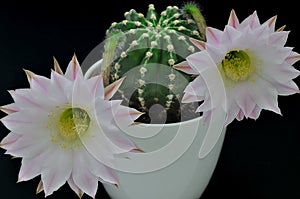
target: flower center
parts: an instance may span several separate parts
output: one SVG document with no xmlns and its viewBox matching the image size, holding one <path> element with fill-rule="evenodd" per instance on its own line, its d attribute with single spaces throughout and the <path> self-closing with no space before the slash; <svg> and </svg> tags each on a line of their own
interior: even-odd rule
<svg viewBox="0 0 300 199">
<path fill-rule="evenodd" d="M 87 111 L 82 108 L 76 107 L 70 107 L 67 102 L 66 106 L 61 107 L 60 105 L 56 106 L 56 111 L 49 112 L 48 116 L 49 118 L 49 122 L 46 127 L 48 128 L 51 133 L 51 141 L 54 143 L 58 143 L 61 147 L 65 149 L 69 149 L 80 148 L 82 145 L 80 138 L 83 136 L 86 136 L 88 130 L 92 122 L 90 117 Z"/>
<path fill-rule="evenodd" d="M 78 108 L 68 108 L 62 112 L 59 119 L 58 123 L 58 127 L 59 133 L 63 138 L 71 140 L 75 140 L 79 138 L 79 134 L 80 135 L 84 133 L 88 130 L 90 123 L 90 118 L 88 114 L 84 109 Z"/>
<path fill-rule="evenodd" d="M 247 79 L 252 72 L 253 72 L 254 68 L 251 62 L 251 60 L 249 56 L 246 51 L 242 50 L 231 50 L 226 54 L 221 63 L 222 64 L 222 68 L 224 72 L 227 77 L 234 81 L 238 81 Z"/>
</svg>

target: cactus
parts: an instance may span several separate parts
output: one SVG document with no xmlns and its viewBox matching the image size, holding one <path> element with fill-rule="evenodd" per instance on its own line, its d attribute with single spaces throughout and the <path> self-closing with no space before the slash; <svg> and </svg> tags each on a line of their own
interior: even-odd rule
<svg viewBox="0 0 300 199">
<path fill-rule="evenodd" d="M 195 117 L 195 108 L 193 104 L 180 104 L 184 89 L 188 83 L 195 77 L 176 70 L 172 66 L 185 60 L 185 57 L 198 50 L 189 40 L 190 37 L 200 40 L 204 40 L 205 21 L 198 8 L 193 4 L 186 4 L 181 10 L 176 6 L 169 6 L 159 15 L 156 11 L 153 4 L 150 4 L 146 16 L 137 12 L 133 9 L 124 14 L 125 19 L 119 23 L 113 22 L 107 31 L 107 37 L 101 68 L 106 86 L 126 75 L 126 77 L 118 93 L 114 98 L 122 98 L 125 102 L 129 106 L 146 113 L 140 117 L 138 122 L 149 123 L 171 123 L 178 122 Z M 155 116 L 150 118 L 150 108 L 156 104 L 160 104 L 161 111 L 156 110 Z M 153 121 L 156 117 L 157 122 Z"/>
</svg>

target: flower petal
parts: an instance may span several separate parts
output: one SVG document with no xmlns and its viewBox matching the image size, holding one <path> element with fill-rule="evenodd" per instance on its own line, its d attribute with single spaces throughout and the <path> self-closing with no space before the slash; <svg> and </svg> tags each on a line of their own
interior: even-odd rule
<svg viewBox="0 0 300 199">
<path fill-rule="evenodd" d="M 92 156 L 90 154 L 86 153 L 85 156 L 88 167 L 91 173 L 96 176 L 100 178 L 103 182 L 113 184 L 119 184 L 118 178 L 116 173 L 115 170 L 103 164 L 98 161 Z"/>
<path fill-rule="evenodd" d="M 289 33 L 289 31 L 283 31 L 279 32 L 275 32 L 270 35 L 269 40 L 269 44 L 273 46 L 284 46 L 287 41 Z"/>
<path fill-rule="evenodd" d="M 45 108 L 39 103 L 33 100 L 31 94 L 29 93 L 29 89 L 18 89 L 14 91 L 9 91 L 10 94 L 19 108 L 23 107 L 38 108 L 42 110 L 45 110 Z"/>
<path fill-rule="evenodd" d="M 199 74 L 205 70 L 212 67 L 213 68 L 217 68 L 216 64 L 215 64 L 210 56 L 207 51 L 201 51 L 196 53 L 195 53 L 187 57 L 186 59 L 188 63 L 193 69 L 194 70 L 198 72 Z"/>
<path fill-rule="evenodd" d="M 115 122 L 121 127 L 128 126 L 134 123 L 136 119 L 140 117 L 140 116 L 144 114 L 145 113 L 135 110 L 137 109 L 126 107 L 121 105 L 115 108 L 114 109 L 114 113 L 115 113 L 113 117 Z"/>
<path fill-rule="evenodd" d="M 30 158 L 35 156 L 49 147 L 51 143 L 50 138 L 49 139 L 45 139 L 42 136 L 38 137 L 34 135 L 24 135 L 19 138 L 12 144 L 11 145 L 7 145 L 6 148 L 7 150 L 5 154 L 9 154 L 16 157 Z"/>
<path fill-rule="evenodd" d="M 38 185 L 36 190 L 36 194 L 38 194 L 44 190 L 43 183 L 41 179 Z"/>
<path fill-rule="evenodd" d="M 43 162 L 42 169 L 41 177 L 43 184 L 44 188 L 45 196 L 49 196 L 50 195 L 55 191 L 59 189 L 60 187 L 64 185 L 69 178 L 71 174 L 72 168 L 72 163 L 73 165 L 72 158 L 73 156 L 71 151 L 69 150 L 62 150 L 58 148 L 48 157 L 48 159 Z"/>
<path fill-rule="evenodd" d="M 76 81 L 74 80 L 79 76 L 83 77 L 82 69 L 81 69 L 78 61 L 76 55 L 74 55 L 71 61 L 70 61 L 65 73 L 65 77 L 72 81 Z"/>
<path fill-rule="evenodd" d="M 255 84 L 254 86 L 250 86 L 248 87 L 251 92 L 252 99 L 254 99 L 257 105 L 262 109 L 269 110 L 274 112 L 278 114 L 281 114 L 280 110 L 278 106 L 277 96 L 278 94 L 277 90 L 268 82 L 264 80 L 261 78 L 257 77 L 256 80 Z"/>
<path fill-rule="evenodd" d="M 265 23 L 261 25 L 263 25 L 267 24 L 272 32 L 276 31 L 275 30 L 275 25 L 277 18 L 277 16 L 274 16 L 272 17 L 265 22 L 263 22 Z"/>
<path fill-rule="evenodd" d="M 87 84 L 91 86 L 90 90 L 91 96 L 95 96 L 96 98 L 98 97 L 102 99 L 104 98 L 104 93 L 103 78 L 100 76 L 96 76 L 92 77 L 88 79 L 87 80 Z"/>
<path fill-rule="evenodd" d="M 63 75 L 63 72 L 60 66 L 59 65 L 59 64 L 55 57 L 53 57 L 54 61 L 54 68 L 55 72 L 56 72 L 61 75 Z"/>
<path fill-rule="evenodd" d="M 211 27 L 207 27 L 206 29 L 206 33 L 207 41 L 208 42 L 212 45 L 217 46 L 219 46 L 221 42 L 220 37 L 221 39 L 222 31 L 219 30 Z"/>
<path fill-rule="evenodd" d="M 10 103 L 12 104 L 8 104 L 0 107 L 0 110 L 6 113 L 7 114 L 9 114 L 19 111 L 18 105 L 17 107 L 15 103 Z"/>
<path fill-rule="evenodd" d="M 67 180 L 69 181 L 67 181 L 70 187 L 77 195 L 80 199 L 81 199 L 84 193 L 75 183 L 72 177 L 72 176 Z"/>
<path fill-rule="evenodd" d="M 286 82 L 295 78 L 299 76 L 300 75 L 300 71 L 299 71 L 292 66 L 290 65 L 286 62 L 282 63 L 284 64 L 276 64 L 268 65 L 266 64 L 260 75 L 265 77 L 271 81 L 272 82 Z"/>
<path fill-rule="evenodd" d="M 7 136 L 3 138 L 0 144 L 1 148 L 7 149 L 6 148 L 5 146 L 13 144 L 21 137 L 21 135 L 11 132 L 7 135 Z"/>
<path fill-rule="evenodd" d="M 57 97 L 53 99 L 51 98 L 53 100 L 57 103 L 58 102 L 64 102 L 70 99 L 71 99 L 72 95 L 71 96 L 72 92 L 70 92 L 73 88 L 73 82 L 56 72 L 52 70 L 51 75 L 51 85 L 49 89 L 49 93 L 53 93 L 54 94 L 52 95 Z"/>
<path fill-rule="evenodd" d="M 285 59 L 285 61 L 292 65 L 296 62 L 300 60 L 300 54 L 296 52 L 292 51 L 290 55 Z"/>
<path fill-rule="evenodd" d="M 72 178 L 74 182 L 80 190 L 81 190 L 90 196 L 94 198 L 96 194 L 98 186 L 98 177 L 94 175 L 87 169 L 83 169 L 83 164 L 86 164 L 86 158 L 83 153 L 79 152 L 74 155 L 73 164 L 72 174 Z"/>
<path fill-rule="evenodd" d="M 205 50 L 205 45 L 206 43 L 204 41 L 198 40 L 194 38 L 192 38 L 192 37 L 188 39 L 200 50 Z"/>
<path fill-rule="evenodd" d="M 49 82 L 50 80 L 48 78 L 34 74 L 34 73 L 28 70 L 24 70 L 27 76 L 28 80 L 30 84 L 31 89 L 36 89 L 44 92 L 47 93 L 48 89 Z"/>
<path fill-rule="evenodd" d="M 234 89 L 236 93 L 240 93 L 235 97 L 236 104 L 238 105 L 242 112 L 240 113 L 239 111 L 238 116 L 238 117 L 242 118 L 241 114 L 242 115 L 246 117 L 247 117 L 251 114 L 253 110 L 256 105 L 255 101 L 253 100 L 248 88 L 248 84 L 241 86 L 240 84 L 238 89 L 236 88 Z"/>
<path fill-rule="evenodd" d="M 237 116 L 240 110 L 240 109 L 236 103 L 235 101 L 233 102 L 229 105 L 228 106 L 227 114 L 226 116 L 226 120 L 224 126 L 226 126 L 230 124 Z"/>
<path fill-rule="evenodd" d="M 230 13 L 230 16 L 228 21 L 228 25 L 229 25 L 235 28 L 238 28 L 239 24 L 239 21 L 237 16 L 234 10 L 232 9 Z"/>
<path fill-rule="evenodd" d="M 243 29 L 244 28 L 247 26 L 248 26 L 252 29 L 254 29 L 260 26 L 259 17 L 258 19 L 257 13 L 255 10 L 252 15 L 248 16 L 245 20 L 244 19 L 240 25 Z"/>
<path fill-rule="evenodd" d="M 251 118 L 256 120 L 259 116 L 261 112 L 261 110 L 263 109 L 259 108 L 260 107 L 256 105 L 252 112 L 249 116 Z"/>
<path fill-rule="evenodd" d="M 18 178 L 18 182 L 25 181 L 32 179 L 40 174 L 41 174 L 42 166 L 42 164 L 41 163 L 45 161 L 49 156 L 51 154 L 52 150 L 51 151 L 50 149 L 43 152 L 42 152 L 38 155 L 31 158 L 23 158 L 22 160 L 22 164 L 20 169 Z"/>
<path fill-rule="evenodd" d="M 122 153 L 127 152 L 122 149 L 114 144 L 106 135 L 103 130 L 99 122 L 93 126 L 89 126 L 89 135 L 87 136 L 82 136 L 80 133 L 79 136 L 80 138 L 82 143 L 88 152 L 99 161 L 104 164 L 112 164 L 114 154 Z"/>
<path fill-rule="evenodd" d="M 6 128 L 15 133 L 20 134 L 31 134 L 36 133 L 38 137 L 38 135 L 42 135 L 44 134 L 40 133 L 45 131 L 45 126 L 46 128 L 49 119 L 47 114 L 37 109 L 26 109 L 23 111 L 21 111 L 10 114 L 6 116 L 0 120 L 5 126 Z M 38 131 L 42 131 L 40 132 L 36 132 Z"/>
<path fill-rule="evenodd" d="M 236 29 L 231 26 L 227 25 L 224 30 L 224 33 L 222 39 L 222 44 L 228 46 L 228 48 L 232 48 L 235 43 L 235 41 L 241 37 L 241 32 L 236 30 Z"/>
<path fill-rule="evenodd" d="M 192 68 L 188 63 L 187 61 L 183 61 L 183 62 L 177 64 L 172 67 L 175 68 L 177 70 L 179 70 L 185 73 L 190 74 L 198 75 L 199 73 Z"/>
<path fill-rule="evenodd" d="M 286 95 L 291 95 L 297 93 L 299 93 L 299 89 L 297 85 L 294 81 L 287 81 L 289 82 L 281 83 L 277 82 L 273 82 L 273 83 L 275 86 L 279 95 L 288 96 Z"/>
<path fill-rule="evenodd" d="M 115 93 L 116 93 L 123 82 L 125 78 L 126 77 L 123 77 L 118 80 L 108 85 L 104 88 L 104 99 L 108 100 L 112 98 Z"/>
<path fill-rule="evenodd" d="M 83 81 L 83 77 L 79 76 L 75 79 L 72 95 L 72 106 L 90 107 L 92 107 L 93 108 L 95 96 L 91 96 L 91 93 L 90 88 L 86 81 Z"/>
</svg>

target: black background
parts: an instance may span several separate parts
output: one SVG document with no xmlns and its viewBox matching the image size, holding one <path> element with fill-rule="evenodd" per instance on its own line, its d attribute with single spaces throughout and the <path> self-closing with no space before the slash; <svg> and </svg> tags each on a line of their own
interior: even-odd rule
<svg viewBox="0 0 300 199">
<path fill-rule="evenodd" d="M 123 20 L 123 13 L 133 8 L 145 14 L 149 3 L 153 3 L 159 12 L 163 10 L 169 5 L 176 5 L 180 7 L 185 1 L 170 1 L 165 0 L 151 1 L 132 0 L 122 1 L 99 1 L 95 2 L 87 1 L 75 1 L 63 4 L 63 1 L 42 1 L 36 2 L 20 1 L 0 2 L 0 67 L 1 71 L 0 84 L 0 106 L 13 102 L 6 90 L 29 87 L 23 69 L 28 69 L 37 74 L 49 77 L 53 62 L 53 56 L 55 56 L 64 70 L 75 52 L 80 64 L 93 48 L 103 41 L 106 30 L 112 22 Z M 224 144 L 217 166 L 209 184 L 201 199 L 225 198 L 238 199 L 277 199 L 287 198 L 291 199 L 300 198 L 300 135 L 299 129 L 300 95 L 294 95 L 287 97 L 279 97 L 279 106 L 282 112 L 282 116 L 264 110 L 257 121 L 251 120 L 235 121 L 229 125 Z M 251 0 L 229 0 L 225 1 L 207 0 L 198 0 L 208 25 L 219 29 L 223 29 L 228 20 L 230 10 L 234 8 L 241 21 L 256 10 L 262 23 L 274 15 L 278 16 L 276 24 L 278 28 L 286 24 L 286 29 L 291 31 L 286 45 L 294 47 L 294 51 L 300 52 L 300 25 L 297 6 L 288 1 Z M 35 190 L 39 181 L 39 177 L 27 182 L 16 183 L 21 159 L 11 159 L 1 148 L 0 159 L 0 194 L 3 199 L 10 198 L 39 199 L 44 198 L 43 194 L 36 195 Z M 77 198 L 67 184 L 47 198 L 51 199 Z M 108 198 L 100 183 L 97 198 Z M 0 130 L 1 139 L 9 132 L 1 123 Z M 299 62 L 294 65 L 299 69 Z M 299 86 L 299 79 L 295 79 Z M 1 117 L 5 116 L 1 112 Z M 84 199 L 89 197 L 85 195 Z"/>
</svg>

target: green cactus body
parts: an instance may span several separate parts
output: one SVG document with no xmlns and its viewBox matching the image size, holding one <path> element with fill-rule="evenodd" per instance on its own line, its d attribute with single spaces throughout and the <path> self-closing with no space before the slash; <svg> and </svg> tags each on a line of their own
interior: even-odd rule
<svg viewBox="0 0 300 199">
<path fill-rule="evenodd" d="M 185 60 L 188 55 L 195 52 L 198 49 L 190 42 L 189 37 L 202 40 L 201 33 L 191 14 L 175 6 L 169 6 L 159 15 L 152 4 L 148 8 L 147 16 L 137 12 L 133 9 L 124 14 L 125 19 L 117 24 L 115 21 L 107 31 L 107 38 L 103 58 L 102 67 L 106 84 L 111 83 L 126 75 L 126 77 L 118 93 L 114 98 L 123 98 L 125 102 L 129 106 L 146 113 L 145 115 L 139 118 L 139 122 L 148 123 L 154 123 L 150 120 L 149 113 L 150 107 L 155 104 L 160 104 L 164 108 L 156 114 L 156 117 L 167 117 L 165 123 L 171 123 L 178 122 L 183 120 L 182 110 L 184 106 L 190 106 L 180 104 L 185 86 L 195 77 L 176 70 L 172 66 Z M 193 108 L 186 116 L 191 118 L 195 110 Z"/>
</svg>

